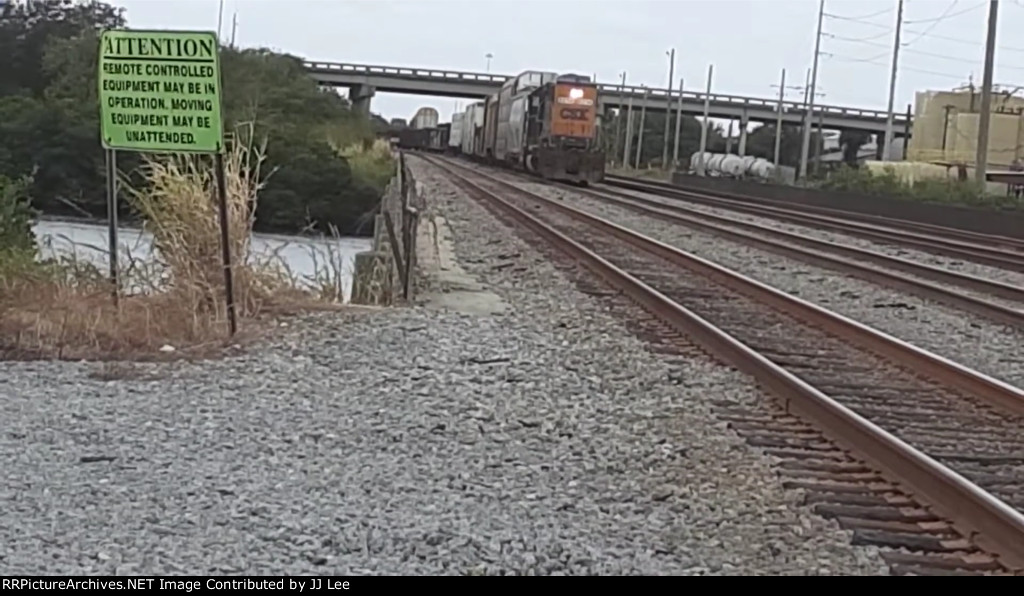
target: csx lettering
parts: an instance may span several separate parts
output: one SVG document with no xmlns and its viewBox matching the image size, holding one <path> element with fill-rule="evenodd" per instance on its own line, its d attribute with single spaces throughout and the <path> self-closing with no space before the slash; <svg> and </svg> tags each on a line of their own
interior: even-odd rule
<svg viewBox="0 0 1024 596">
<path fill-rule="evenodd" d="M 567 120 L 588 120 L 588 110 L 582 109 L 566 108 L 562 108 L 560 112 L 560 118 Z"/>
</svg>

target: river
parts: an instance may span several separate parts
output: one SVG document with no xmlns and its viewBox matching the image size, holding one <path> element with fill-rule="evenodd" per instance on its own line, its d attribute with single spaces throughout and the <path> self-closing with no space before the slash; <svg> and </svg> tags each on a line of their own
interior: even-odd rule
<svg viewBox="0 0 1024 596">
<path fill-rule="evenodd" d="M 319 272 L 323 272 L 328 263 L 336 263 L 343 273 L 343 289 L 346 302 L 350 299 L 355 254 L 371 249 L 371 238 L 344 237 L 337 239 L 269 234 L 254 234 L 251 243 L 253 255 L 258 257 L 276 255 L 302 284 L 311 287 Z M 37 222 L 34 228 L 42 253 L 46 256 L 52 256 L 56 253 L 71 254 L 94 263 L 105 271 L 108 266 L 108 230 L 105 225 L 44 219 Z M 137 228 L 119 227 L 118 238 L 118 257 L 146 260 L 150 255 L 152 244 L 151 236 Z"/>
</svg>

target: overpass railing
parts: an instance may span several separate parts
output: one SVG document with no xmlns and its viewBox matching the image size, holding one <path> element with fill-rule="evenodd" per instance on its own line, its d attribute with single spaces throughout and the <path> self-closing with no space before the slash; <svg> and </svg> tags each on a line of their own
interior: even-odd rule
<svg viewBox="0 0 1024 596">
<path fill-rule="evenodd" d="M 305 61 L 304 65 L 307 70 L 318 72 L 333 72 L 341 74 L 374 75 L 399 78 L 428 80 L 432 82 L 455 82 L 497 84 L 503 83 L 511 77 L 504 75 L 435 69 L 413 68 Z M 625 97 L 632 95 L 635 99 L 647 93 L 649 99 L 675 100 L 679 97 L 680 91 L 660 88 L 598 83 L 599 90 L 607 96 L 621 95 Z M 815 114 L 830 117 L 857 118 L 867 120 L 885 120 L 888 115 L 885 111 L 816 104 L 814 108 Z M 734 105 L 738 108 L 755 107 L 776 111 L 778 104 L 777 99 L 772 99 L 712 93 L 709 100 L 718 105 Z M 798 113 L 806 111 L 806 107 L 802 102 L 784 101 L 783 108 L 786 113 Z M 704 102 L 704 93 L 683 90 L 682 96 L 685 101 Z M 893 122 L 905 125 L 907 118 L 905 114 L 895 113 Z"/>
</svg>

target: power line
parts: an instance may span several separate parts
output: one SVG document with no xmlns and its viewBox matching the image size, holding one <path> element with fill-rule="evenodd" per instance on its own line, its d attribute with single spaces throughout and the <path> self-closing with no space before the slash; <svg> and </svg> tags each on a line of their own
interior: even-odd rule
<svg viewBox="0 0 1024 596">
<path fill-rule="evenodd" d="M 922 31 L 904 27 L 903 32 L 918 36 L 912 41 L 900 46 L 906 47 L 918 41 L 923 37 L 963 44 L 977 47 L 985 45 L 975 40 L 970 40 L 931 33 L 937 24 L 944 20 L 977 9 L 985 4 L 980 4 L 960 12 L 951 14 L 946 14 L 957 4 L 958 0 L 954 0 L 953 4 L 939 17 L 914 21 L 906 21 L 906 23 L 934 23 Z M 883 36 L 892 31 L 892 27 L 874 22 L 864 21 L 859 18 L 825 13 L 826 17 L 870 26 L 886 30 L 876 36 L 870 36 L 863 39 L 868 40 Z M 999 45 L 998 49 L 1005 51 L 1024 53 L 1024 48 Z M 1024 8 L 1023 0 L 1013 0 L 1018 6 Z"/>
<path fill-rule="evenodd" d="M 969 45 L 976 47 L 984 45 L 983 43 L 976 41 L 934 34 L 928 34 L 927 37 L 947 41 Z M 1024 52 L 1024 48 L 1005 46 L 997 46 L 1001 50 L 1015 52 Z M 919 32 L 905 29 L 905 31 L 915 34 L 919 34 Z"/>
<path fill-rule="evenodd" d="M 857 58 L 853 58 L 845 56 L 832 54 L 831 58 L 845 62 L 869 64 L 875 66 L 889 67 L 890 65 L 874 61 L 879 59 L 888 55 L 888 52 L 877 55 L 871 59 Z M 962 75 L 953 75 L 947 72 L 934 71 L 901 65 L 899 70 L 914 72 L 960 80 L 964 80 Z"/>
<path fill-rule="evenodd" d="M 955 13 L 942 15 L 942 16 L 929 19 L 911 20 L 905 21 L 909 24 L 917 24 L 933 22 L 940 22 L 945 19 L 961 15 L 978 9 L 986 5 L 986 1 L 982 3 Z"/>
<path fill-rule="evenodd" d="M 950 16 L 949 12 L 957 5 L 959 0 L 953 0 L 949 7 L 944 11 L 942 15 L 933 22 L 925 31 L 921 33 L 913 40 L 905 44 L 908 46 L 918 41 L 932 31 L 937 25 Z"/>
<path fill-rule="evenodd" d="M 881 24 L 854 18 L 846 17 L 840 15 L 836 15 L 828 13 L 825 13 L 824 16 L 834 19 L 853 22 L 860 24 L 868 25 L 889 30 L 891 30 L 891 26 Z"/>
<path fill-rule="evenodd" d="M 911 49 L 904 50 L 909 53 L 957 62 L 966 63 L 976 65 L 977 63 L 975 60 L 944 54 Z M 850 38 L 830 33 L 828 34 L 822 34 L 827 37 L 841 41 L 856 43 L 880 47 L 890 47 L 886 44 L 859 39 Z M 1024 70 L 1024 67 L 1016 66 L 1000 65 L 1000 69 L 1015 70 Z"/>
<path fill-rule="evenodd" d="M 873 13 L 857 17 L 853 17 L 836 15 L 832 15 L 828 13 L 824 15 L 833 18 L 837 18 L 845 20 L 864 20 L 892 12 L 893 8 L 889 8 Z"/>
</svg>

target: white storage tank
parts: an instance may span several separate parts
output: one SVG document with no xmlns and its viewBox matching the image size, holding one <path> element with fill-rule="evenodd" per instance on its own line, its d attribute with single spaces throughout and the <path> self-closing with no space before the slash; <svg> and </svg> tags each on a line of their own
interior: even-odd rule
<svg viewBox="0 0 1024 596">
<path fill-rule="evenodd" d="M 775 168 L 774 163 L 759 157 L 751 166 L 748 171 L 751 176 L 761 179 L 768 180 L 775 177 Z"/>
<path fill-rule="evenodd" d="M 730 154 L 721 154 L 721 158 L 717 168 L 723 174 L 729 176 L 742 176 L 744 169 L 743 159 L 738 156 Z"/>
<path fill-rule="evenodd" d="M 431 107 L 423 107 L 416 112 L 411 123 L 411 128 L 416 129 L 434 128 L 438 127 L 439 117 L 437 110 Z"/>
</svg>

